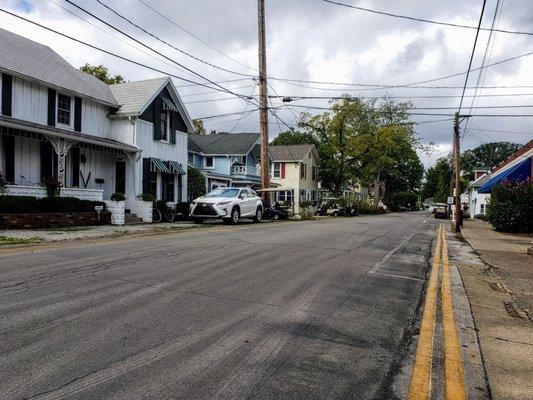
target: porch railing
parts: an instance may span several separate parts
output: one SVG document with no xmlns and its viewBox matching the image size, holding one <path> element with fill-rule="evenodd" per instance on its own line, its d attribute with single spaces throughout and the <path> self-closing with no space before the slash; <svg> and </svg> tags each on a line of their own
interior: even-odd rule
<svg viewBox="0 0 533 400">
<path fill-rule="evenodd" d="M 103 200 L 103 190 L 99 189 L 68 188 L 61 188 L 60 193 L 60 197 L 75 197 L 82 200 L 101 201 Z M 7 192 L 6 194 L 14 196 L 30 196 L 40 198 L 46 197 L 46 189 L 41 186 L 17 185 L 7 185 Z"/>
<path fill-rule="evenodd" d="M 259 170 L 253 167 L 244 166 L 240 165 L 235 165 L 233 166 L 232 167 L 232 175 L 244 175 L 259 176 Z"/>
</svg>

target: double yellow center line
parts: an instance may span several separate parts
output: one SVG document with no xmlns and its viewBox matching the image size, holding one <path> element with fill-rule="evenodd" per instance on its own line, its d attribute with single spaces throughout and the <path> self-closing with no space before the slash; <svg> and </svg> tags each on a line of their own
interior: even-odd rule
<svg viewBox="0 0 533 400">
<path fill-rule="evenodd" d="M 444 232 L 444 227 L 441 223 L 438 232 L 438 236 L 427 290 L 418 343 L 411 379 L 408 400 L 430 400 L 432 384 L 431 374 L 432 370 L 432 357 L 434 340 L 434 329 L 436 317 L 437 298 L 439 286 L 439 278 L 440 266 L 442 265 L 441 301 L 444 344 L 444 388 L 446 400 L 466 400 L 460 343 L 458 336 L 453 307 L 449 259 L 448 258 L 448 247 Z"/>
</svg>

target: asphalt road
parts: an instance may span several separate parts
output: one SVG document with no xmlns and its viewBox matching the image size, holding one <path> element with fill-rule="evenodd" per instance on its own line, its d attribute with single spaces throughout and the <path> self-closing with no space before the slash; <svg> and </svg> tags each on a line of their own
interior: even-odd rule
<svg viewBox="0 0 533 400">
<path fill-rule="evenodd" d="M 391 386 L 405 353 L 423 290 L 435 229 L 434 220 L 422 212 L 389 215 L 241 226 L 147 237 L 83 243 L 0 256 L 0 399 L 394 399 Z"/>
</svg>

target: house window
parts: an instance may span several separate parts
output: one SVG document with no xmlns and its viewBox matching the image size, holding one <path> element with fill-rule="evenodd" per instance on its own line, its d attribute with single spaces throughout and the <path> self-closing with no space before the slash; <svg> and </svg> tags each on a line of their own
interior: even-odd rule
<svg viewBox="0 0 533 400">
<path fill-rule="evenodd" d="M 175 190 L 174 175 L 172 174 L 164 174 L 165 178 L 165 183 L 166 187 L 165 192 L 165 200 L 168 202 L 174 202 L 175 196 Z"/>
<path fill-rule="evenodd" d="M 317 181 L 318 179 L 317 169 L 316 166 L 312 166 L 312 179 L 313 181 Z"/>
<path fill-rule="evenodd" d="M 272 177 L 275 178 L 280 178 L 281 176 L 281 164 L 280 162 L 276 162 L 274 163 L 273 164 L 273 168 Z"/>
<path fill-rule="evenodd" d="M 188 162 L 189 164 L 193 164 L 194 162 L 194 154 L 190 153 L 188 155 Z"/>
<path fill-rule="evenodd" d="M 214 166 L 214 158 L 211 156 L 207 156 L 209 157 L 205 157 L 205 168 L 213 168 Z"/>
<path fill-rule="evenodd" d="M 306 190 L 304 189 L 300 189 L 300 201 L 306 200 Z"/>
<path fill-rule="evenodd" d="M 160 136 L 160 140 L 164 141 L 168 141 L 168 115 L 167 111 L 162 111 L 161 113 L 161 117 Z"/>
<path fill-rule="evenodd" d="M 57 123 L 59 124 L 71 126 L 71 97 L 60 93 L 58 93 L 57 98 Z"/>
<path fill-rule="evenodd" d="M 149 175 L 149 193 L 153 195 L 156 199 L 157 197 L 157 172 L 153 172 L 151 171 Z"/>
<path fill-rule="evenodd" d="M 247 159 L 245 154 L 244 156 L 242 156 L 241 162 L 245 165 L 246 165 Z"/>
<path fill-rule="evenodd" d="M 293 200 L 293 192 L 291 191 L 279 191 L 281 192 L 277 192 L 277 197 L 276 201 L 279 202 L 283 202 L 285 206 L 286 205 L 290 206 L 292 204 Z"/>
<path fill-rule="evenodd" d="M 485 206 L 486 205 L 482 204 L 480 206 L 480 212 L 481 214 L 485 214 Z"/>
<path fill-rule="evenodd" d="M 300 179 L 306 179 L 306 165 L 305 163 L 301 163 L 300 166 Z"/>
</svg>

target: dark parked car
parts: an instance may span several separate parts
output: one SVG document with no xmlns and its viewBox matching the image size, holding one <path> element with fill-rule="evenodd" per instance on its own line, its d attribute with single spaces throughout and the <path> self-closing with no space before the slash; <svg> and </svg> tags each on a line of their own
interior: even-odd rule
<svg viewBox="0 0 533 400">
<path fill-rule="evenodd" d="M 277 220 L 283 219 L 287 219 L 289 215 L 288 214 L 287 210 L 286 210 L 282 208 L 276 203 L 273 207 L 267 208 L 264 212 L 263 216 L 265 218 Z"/>
</svg>

